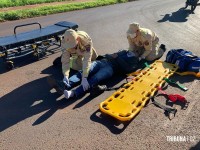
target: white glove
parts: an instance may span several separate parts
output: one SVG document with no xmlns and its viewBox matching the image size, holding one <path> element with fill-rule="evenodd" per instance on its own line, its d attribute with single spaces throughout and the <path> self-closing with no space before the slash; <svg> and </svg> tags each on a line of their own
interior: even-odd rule
<svg viewBox="0 0 200 150">
<path fill-rule="evenodd" d="M 81 84 L 83 86 L 83 90 L 86 91 L 90 88 L 90 86 L 87 80 L 87 78 L 83 78 Z"/>
<path fill-rule="evenodd" d="M 69 81 L 68 77 L 64 76 L 63 81 L 63 82 L 67 87 L 69 85 Z"/>
</svg>

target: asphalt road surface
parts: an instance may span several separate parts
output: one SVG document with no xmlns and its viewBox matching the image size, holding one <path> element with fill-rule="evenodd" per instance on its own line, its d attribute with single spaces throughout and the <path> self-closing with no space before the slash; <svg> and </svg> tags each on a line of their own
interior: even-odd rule
<svg viewBox="0 0 200 150">
<path fill-rule="evenodd" d="M 59 70 L 52 67 L 53 60 L 61 54 L 59 52 L 37 62 L 25 64 L 18 68 L 5 73 L 1 64 L 0 85 L 0 149 L 3 150 L 65 150 L 77 150 L 81 149 L 92 150 L 96 149 L 115 150 L 127 150 L 166 149 L 171 150 L 178 149 L 182 150 L 195 149 L 200 149 L 200 107 L 200 96 L 199 91 L 200 87 L 199 80 L 192 76 L 175 76 L 176 80 L 190 89 L 186 93 L 177 88 L 169 86 L 166 90 L 169 93 L 179 93 L 186 97 L 190 103 L 186 111 L 177 104 L 178 111 L 174 119 L 170 121 L 164 114 L 163 110 L 151 105 L 144 108 L 141 111 L 133 120 L 125 124 L 119 122 L 107 116 L 102 115 L 99 111 L 99 104 L 114 92 L 105 92 L 99 96 L 92 99 L 89 94 L 82 98 L 76 101 L 66 101 L 63 96 L 59 97 L 47 84 L 46 77 L 50 75 L 59 75 Z M 128 45 L 126 37 L 126 33 L 129 23 L 133 22 L 138 22 L 144 27 L 152 29 L 159 35 L 161 43 L 166 44 L 168 50 L 174 48 L 182 48 L 190 50 L 199 55 L 200 39 L 200 6 L 197 7 L 194 14 L 190 13 L 189 9 L 184 10 L 185 0 L 142 0 L 133 2 L 70 12 L 35 18 L 16 21 L 11 21 L 0 24 L 0 36 L 12 35 L 14 26 L 25 23 L 35 22 L 39 22 L 44 26 L 50 25 L 60 21 L 72 21 L 80 25 L 79 30 L 84 30 L 89 33 L 99 54 L 112 53 L 122 49 L 127 49 Z M 177 141 L 176 139 L 185 138 L 187 139 L 182 141 Z M 118 82 L 125 82 L 120 80 L 112 83 L 114 85 Z M 161 59 L 165 60 L 166 53 Z"/>
</svg>

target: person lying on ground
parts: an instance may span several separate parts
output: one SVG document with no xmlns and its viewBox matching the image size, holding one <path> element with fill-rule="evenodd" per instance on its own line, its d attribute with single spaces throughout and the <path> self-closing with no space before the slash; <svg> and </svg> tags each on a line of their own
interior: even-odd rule
<svg viewBox="0 0 200 150">
<path fill-rule="evenodd" d="M 86 91 L 83 86 L 83 85 L 78 86 L 76 89 L 72 90 L 64 90 L 64 94 L 66 99 L 68 99 L 72 97 L 79 97 L 83 96 L 86 92 L 88 92 L 92 89 L 97 87 L 101 89 L 99 90 L 106 90 L 103 88 L 107 88 L 104 86 L 99 86 L 98 84 L 101 82 L 111 78 L 115 75 L 118 74 L 126 74 L 134 71 L 137 69 L 139 62 L 139 60 L 132 51 L 123 50 L 113 54 L 107 54 L 100 59 L 101 60 L 96 60 L 92 62 L 89 73 L 88 78 L 89 87 Z M 82 73 L 80 72 L 76 74 L 69 78 L 69 82 L 68 87 L 73 88 L 73 87 L 76 83 L 76 82 L 80 81 L 82 77 Z"/>
<path fill-rule="evenodd" d="M 64 91 L 65 98 L 68 99 L 74 97 L 79 97 L 84 96 L 84 94 L 88 92 L 92 89 L 100 90 L 104 91 L 108 87 L 104 86 L 100 86 L 99 83 L 106 80 L 111 78 L 115 75 L 122 74 L 127 74 L 136 71 L 141 65 L 139 59 L 134 53 L 134 52 L 127 50 L 123 50 L 116 53 L 111 54 L 107 54 L 103 56 L 99 56 L 96 60 L 92 62 L 89 72 L 88 79 L 88 83 L 89 85 L 87 90 L 85 90 L 82 84 L 75 89 L 71 90 L 73 88 L 77 85 L 77 83 L 81 81 L 82 77 L 82 71 L 80 71 L 69 78 L 69 81 L 66 85 L 66 89 Z M 55 86 L 57 87 L 54 87 L 59 94 L 63 94 L 63 90 L 59 86 Z"/>
</svg>

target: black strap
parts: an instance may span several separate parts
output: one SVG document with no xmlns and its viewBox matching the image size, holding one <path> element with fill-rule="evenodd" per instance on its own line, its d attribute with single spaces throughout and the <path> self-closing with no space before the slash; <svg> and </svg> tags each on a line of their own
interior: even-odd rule
<svg viewBox="0 0 200 150">
<path fill-rule="evenodd" d="M 161 104 L 155 100 L 155 97 L 152 97 L 150 98 L 153 104 L 158 107 L 164 110 L 165 110 L 165 111 L 167 114 L 169 119 L 171 120 L 170 115 L 171 114 L 175 115 L 173 116 L 175 117 L 177 110 L 177 109 L 172 108 L 165 106 Z"/>
</svg>

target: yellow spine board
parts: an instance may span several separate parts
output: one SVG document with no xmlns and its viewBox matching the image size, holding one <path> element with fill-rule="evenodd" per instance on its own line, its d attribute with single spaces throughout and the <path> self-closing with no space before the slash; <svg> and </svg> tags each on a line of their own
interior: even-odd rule
<svg viewBox="0 0 200 150">
<path fill-rule="evenodd" d="M 155 61 L 154 63 L 150 65 L 150 68 L 146 68 L 138 75 L 131 81 L 126 84 L 121 88 L 100 104 L 100 109 L 102 112 L 114 117 L 115 118 L 121 121 L 128 121 L 138 114 L 140 110 L 144 107 L 148 99 L 157 91 L 157 87 L 162 85 L 165 81 L 164 78 L 170 78 L 168 77 L 174 74 L 174 72 L 179 68 L 175 65 L 171 64 L 161 61 Z"/>
</svg>

